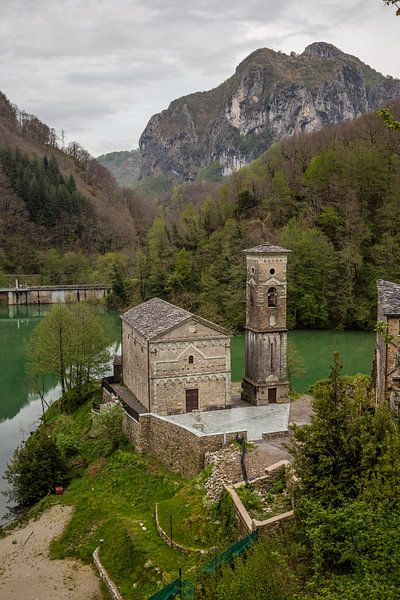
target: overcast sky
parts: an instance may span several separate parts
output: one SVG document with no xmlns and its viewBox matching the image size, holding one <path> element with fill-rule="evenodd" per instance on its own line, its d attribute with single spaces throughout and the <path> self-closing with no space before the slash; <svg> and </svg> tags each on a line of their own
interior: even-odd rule
<svg viewBox="0 0 400 600">
<path fill-rule="evenodd" d="M 305 46 L 314 41 L 330 42 L 361 59 L 383 73 L 400 77 L 400 17 L 396 17 L 394 7 L 385 7 L 382 0 L 72 0 L 0 0 L 0 88 L 18 107 L 34 114 L 59 132 L 65 128 L 68 142 L 77 140 L 95 155 L 110 151 L 137 147 L 139 137 L 151 115 L 167 107 L 171 100 L 188 93 L 214 87 L 230 76 L 239 62 L 256 48 L 267 47 L 288 53 L 292 50 L 302 52 Z"/>
</svg>

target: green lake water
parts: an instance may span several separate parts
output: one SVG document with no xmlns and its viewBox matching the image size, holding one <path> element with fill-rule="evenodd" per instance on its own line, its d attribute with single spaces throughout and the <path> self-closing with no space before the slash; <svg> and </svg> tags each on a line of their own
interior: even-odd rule
<svg viewBox="0 0 400 600">
<path fill-rule="evenodd" d="M 6 499 L 1 493 L 7 488 L 7 483 L 2 477 L 8 461 L 17 445 L 26 438 L 33 429 L 37 426 L 42 412 L 40 399 L 32 388 L 26 373 L 26 366 L 25 349 L 35 327 L 39 321 L 51 308 L 50 306 L 28 306 L 10 307 L 0 304 L 0 524 L 6 512 Z M 120 335 L 118 314 L 110 313 L 99 307 L 98 309 L 105 326 L 111 331 L 114 342 L 112 350 L 117 351 Z M 60 390 L 56 378 L 49 377 L 46 382 L 46 399 L 49 403 L 60 396 Z"/>
<path fill-rule="evenodd" d="M 41 404 L 39 398 L 33 391 L 26 373 L 25 347 L 37 323 L 52 308 L 47 306 L 11 307 L 0 305 L 0 492 L 5 489 L 7 484 L 1 477 L 15 448 L 36 426 L 41 416 Z M 306 371 L 300 376 L 293 376 L 293 386 L 297 392 L 306 391 L 313 382 L 326 376 L 328 373 L 333 351 L 337 350 L 340 352 L 345 374 L 370 373 L 374 346 L 374 334 L 363 332 L 295 331 L 289 333 L 289 339 L 304 361 Z M 242 380 L 244 368 L 244 335 L 237 335 L 232 342 L 232 381 Z M 119 319 L 117 313 L 109 313 L 99 307 L 99 313 L 106 327 L 111 331 L 114 340 L 112 350 L 116 351 L 119 345 L 120 335 Z M 45 398 L 49 401 L 56 399 L 59 395 L 59 388 L 55 378 L 48 378 Z M 0 523 L 6 512 L 6 500 L 0 493 Z"/>
<path fill-rule="evenodd" d="M 359 373 L 371 375 L 374 348 L 375 344 L 375 334 L 369 332 L 351 331 L 309 330 L 289 331 L 288 338 L 289 342 L 303 362 L 302 373 L 291 377 L 292 386 L 297 393 L 306 392 L 315 381 L 327 377 L 334 352 L 338 350 L 343 366 L 342 374 L 347 375 L 353 375 Z M 244 335 L 236 335 L 232 341 L 232 381 L 240 381 L 244 374 Z"/>
</svg>

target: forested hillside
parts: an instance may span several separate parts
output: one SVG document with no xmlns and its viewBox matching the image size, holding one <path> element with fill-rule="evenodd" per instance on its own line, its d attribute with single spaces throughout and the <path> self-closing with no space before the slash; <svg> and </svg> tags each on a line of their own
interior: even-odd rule
<svg viewBox="0 0 400 600">
<path fill-rule="evenodd" d="M 370 328 L 376 319 L 375 280 L 382 277 L 400 282 L 400 135 L 386 127 L 378 115 L 371 113 L 354 121 L 331 127 L 316 133 L 293 137 L 273 146 L 259 159 L 212 189 L 199 183 L 182 185 L 176 188 L 155 220 L 148 234 L 145 247 L 138 257 L 134 280 L 137 300 L 159 295 L 212 319 L 236 328 L 244 326 L 244 303 L 245 275 L 242 249 L 266 241 L 277 242 L 293 250 L 289 264 L 289 327 Z M 400 114 L 400 102 L 393 107 L 395 117 Z"/>
<path fill-rule="evenodd" d="M 64 150 L 59 149 L 55 132 L 36 118 L 18 110 L 0 92 L 0 271 L 15 273 L 39 273 L 46 262 L 49 249 L 64 254 L 69 251 L 77 254 L 76 260 L 118 250 L 130 251 L 139 244 L 140 237 L 151 221 L 151 211 L 133 191 L 120 189 L 111 175 L 77 143 L 72 143 Z"/>
<path fill-rule="evenodd" d="M 139 178 L 141 169 L 141 159 L 139 149 L 128 151 L 117 151 L 104 154 L 95 158 L 102 165 L 108 169 L 115 178 L 119 185 L 125 187 L 133 187 Z"/>
</svg>

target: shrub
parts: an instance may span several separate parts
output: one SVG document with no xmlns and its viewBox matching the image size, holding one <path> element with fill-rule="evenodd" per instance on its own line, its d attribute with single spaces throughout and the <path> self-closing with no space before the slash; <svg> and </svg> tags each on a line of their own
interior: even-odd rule
<svg viewBox="0 0 400 600">
<path fill-rule="evenodd" d="M 98 440 L 100 448 L 100 454 L 106 456 L 116 450 L 125 440 L 122 430 L 122 426 L 123 412 L 119 404 L 115 404 L 102 410 L 95 418 L 93 425 L 93 431 Z"/>
<path fill-rule="evenodd" d="M 34 504 L 54 489 L 55 485 L 64 485 L 68 479 L 67 466 L 53 438 L 44 428 L 40 428 L 16 449 L 5 473 L 5 477 L 11 486 L 11 490 L 8 493 L 9 498 L 17 504 L 17 509 L 22 509 Z"/>
</svg>

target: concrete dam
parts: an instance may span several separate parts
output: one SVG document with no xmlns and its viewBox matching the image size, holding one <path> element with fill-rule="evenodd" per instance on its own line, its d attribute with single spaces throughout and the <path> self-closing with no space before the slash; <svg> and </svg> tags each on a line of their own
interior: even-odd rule
<svg viewBox="0 0 400 600">
<path fill-rule="evenodd" d="M 0 288 L 0 302 L 10 305 L 52 304 L 63 303 L 92 302 L 102 300 L 106 297 L 111 287 L 99 284 L 78 284 L 76 285 L 54 286 L 31 286 L 23 287 L 17 286 L 13 288 Z"/>
</svg>

